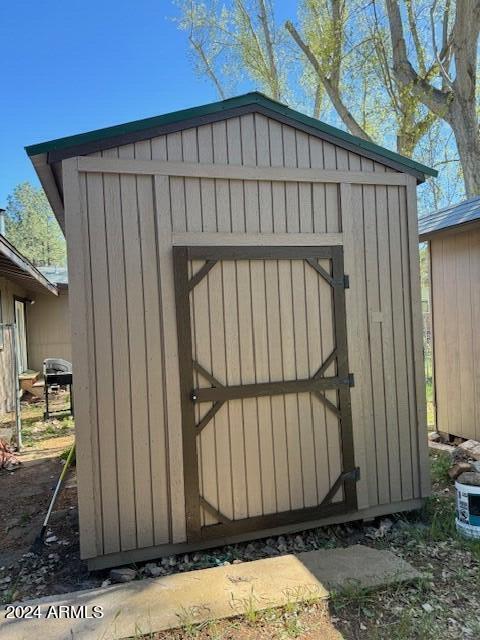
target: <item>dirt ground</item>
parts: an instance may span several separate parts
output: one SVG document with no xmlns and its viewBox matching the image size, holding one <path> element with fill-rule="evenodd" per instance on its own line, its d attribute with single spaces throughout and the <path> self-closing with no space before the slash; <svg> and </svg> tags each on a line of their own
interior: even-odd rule
<svg viewBox="0 0 480 640">
<path fill-rule="evenodd" d="M 311 603 L 264 611 L 251 610 L 241 618 L 195 625 L 186 611 L 178 615 L 181 629 L 152 636 L 151 640 L 185 640 L 189 638 L 225 640 L 241 640 L 277 638 L 327 638 L 403 640 L 467 640 L 480 638 L 480 543 L 463 540 L 455 533 L 453 483 L 448 479 L 449 457 L 437 452 L 431 455 L 433 494 L 422 511 L 381 519 L 373 523 L 334 526 L 209 550 L 199 553 L 164 558 L 155 563 L 161 575 L 305 550 L 362 543 L 376 548 L 387 549 L 408 561 L 422 573 L 423 578 L 415 584 L 370 591 L 352 585 L 340 593 L 332 593 L 327 609 L 323 603 Z M 3 515 L 0 526 L 0 600 L 6 602 L 100 586 L 108 577 L 108 571 L 89 574 L 85 564 L 79 560 L 75 473 L 73 469 L 54 512 L 41 554 L 33 554 L 30 548 L 40 529 L 52 491 L 62 467 L 60 457 L 73 442 L 73 424 L 60 422 L 41 423 L 38 412 L 30 421 L 29 444 L 21 455 L 22 466 L 14 472 L 0 471 L 0 511 Z M 148 565 L 135 566 L 139 580 L 149 575 Z"/>
<path fill-rule="evenodd" d="M 89 576 L 85 563 L 79 562 L 78 535 L 78 516 L 77 509 L 75 467 L 70 470 L 62 492 L 54 508 L 44 544 L 39 554 L 33 554 L 30 550 L 35 539 L 40 532 L 55 485 L 62 470 L 63 458 L 74 442 L 74 424 L 70 416 L 43 422 L 43 403 L 22 404 L 22 415 L 24 448 L 17 456 L 22 465 L 13 471 L 0 470 L 0 511 L 2 515 L 0 529 L 0 603 L 101 585 L 101 577 Z M 3 425 L 8 424 L 8 416 L 3 418 Z"/>
</svg>

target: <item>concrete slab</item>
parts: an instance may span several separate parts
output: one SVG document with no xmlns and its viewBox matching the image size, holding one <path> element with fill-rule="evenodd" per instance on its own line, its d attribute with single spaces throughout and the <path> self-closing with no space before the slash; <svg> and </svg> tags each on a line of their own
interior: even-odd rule
<svg viewBox="0 0 480 640">
<path fill-rule="evenodd" d="M 35 607 L 40 617 L 28 619 L 5 619 L 5 607 L 0 607 L 0 639 L 5 640 L 29 640 L 33 637 L 44 637 L 50 640 L 96 640 L 113 640 L 155 632 L 188 624 L 229 617 L 254 609 L 260 610 L 305 600 L 329 598 L 325 584 L 337 588 L 355 580 L 366 587 L 402 580 L 412 580 L 420 576 L 411 566 L 387 551 L 378 551 L 358 545 L 350 548 L 315 551 L 201 570 L 153 579 L 146 579 L 106 588 L 65 594 L 60 597 L 41 598 L 21 605 Z M 84 618 L 68 619 L 63 607 L 83 607 Z M 102 607 L 103 618 L 93 618 L 95 607 Z"/>
<path fill-rule="evenodd" d="M 408 563 L 391 552 L 386 550 L 379 550 L 361 545 L 354 545 L 350 547 L 300 553 L 297 557 L 326 588 L 338 590 L 354 584 L 367 588 L 373 588 L 401 582 L 413 581 L 421 577 L 420 573 Z"/>
<path fill-rule="evenodd" d="M 285 605 L 292 602 L 315 598 L 327 599 L 328 592 L 299 559 L 292 555 L 177 574 L 160 578 L 136 581 L 112 587 L 66 594 L 59 597 L 41 598 L 21 605 L 38 606 L 42 617 L 25 620 L 5 620 L 5 607 L 0 608 L 0 639 L 5 640 L 30 640 L 35 637 L 63 640 L 67 638 L 78 640 L 111 640 L 140 635 L 208 620 L 230 617 L 252 609 L 258 610 Z M 103 610 L 103 618 L 65 619 L 45 618 L 52 611 L 59 611 L 60 605 L 83 606 L 90 617 L 93 613 L 92 606 L 100 606 Z"/>
</svg>

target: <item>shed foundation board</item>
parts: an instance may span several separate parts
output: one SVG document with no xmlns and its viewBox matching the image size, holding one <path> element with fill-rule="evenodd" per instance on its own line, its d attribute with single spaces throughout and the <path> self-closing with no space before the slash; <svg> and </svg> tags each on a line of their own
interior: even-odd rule
<svg viewBox="0 0 480 640">
<path fill-rule="evenodd" d="M 274 535 L 288 534 L 317 527 L 374 518 L 385 515 L 421 509 L 424 503 L 423 498 L 399 503 L 388 504 L 344 514 L 327 517 L 321 520 L 269 529 L 216 539 L 169 545 L 163 545 L 95 557 L 87 560 L 89 570 L 98 570 L 130 563 L 141 562 L 171 555 L 189 552 L 195 550 L 201 550 L 231 544 L 241 543 L 250 540 L 265 538 Z"/>
</svg>

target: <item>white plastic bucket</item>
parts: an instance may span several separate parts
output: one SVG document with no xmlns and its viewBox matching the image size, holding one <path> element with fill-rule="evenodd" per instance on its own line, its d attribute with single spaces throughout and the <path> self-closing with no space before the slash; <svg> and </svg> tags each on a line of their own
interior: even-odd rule
<svg viewBox="0 0 480 640">
<path fill-rule="evenodd" d="M 480 539 L 480 486 L 475 486 L 463 484 L 457 481 L 455 484 L 456 492 L 456 526 L 458 531 L 466 537 Z"/>
</svg>

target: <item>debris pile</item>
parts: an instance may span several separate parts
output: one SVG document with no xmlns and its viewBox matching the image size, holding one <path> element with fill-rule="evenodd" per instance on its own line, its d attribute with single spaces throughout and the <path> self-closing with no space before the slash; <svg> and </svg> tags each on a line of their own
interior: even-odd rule
<svg viewBox="0 0 480 640">
<path fill-rule="evenodd" d="M 4 469 L 8 471 L 12 471 L 19 467 L 21 463 L 18 459 L 14 454 L 14 450 L 12 446 L 8 444 L 6 440 L 0 438 L 0 469 Z"/>
<path fill-rule="evenodd" d="M 452 465 L 448 472 L 449 476 L 452 480 L 456 480 L 460 475 L 467 472 L 471 472 L 479 474 L 479 480 L 480 478 L 480 443 L 474 440 L 469 440 L 460 443 L 452 452 Z"/>
</svg>

